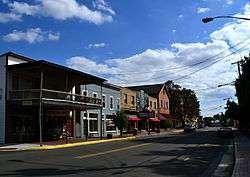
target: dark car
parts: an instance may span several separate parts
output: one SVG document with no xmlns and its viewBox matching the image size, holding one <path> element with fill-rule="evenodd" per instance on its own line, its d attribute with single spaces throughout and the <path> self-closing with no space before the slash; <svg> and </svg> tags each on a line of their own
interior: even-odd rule
<svg viewBox="0 0 250 177">
<path fill-rule="evenodd" d="M 223 128 L 219 128 L 217 131 L 217 136 L 220 137 L 227 137 L 232 138 L 233 136 L 233 132 L 232 128 L 222 127 Z"/>
<path fill-rule="evenodd" d="M 194 132 L 195 131 L 195 127 L 191 125 L 185 125 L 184 130 L 184 132 L 189 132 L 187 133 L 191 132 Z"/>
</svg>

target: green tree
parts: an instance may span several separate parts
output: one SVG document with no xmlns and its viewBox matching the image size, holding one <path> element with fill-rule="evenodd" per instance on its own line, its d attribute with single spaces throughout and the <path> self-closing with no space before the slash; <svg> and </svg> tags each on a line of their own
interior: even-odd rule
<svg viewBox="0 0 250 177">
<path fill-rule="evenodd" d="M 239 109 L 238 115 L 238 119 L 240 123 L 240 127 L 243 128 L 248 128 L 249 130 L 250 124 L 250 119 L 247 117 L 250 115 L 250 111 L 249 107 L 250 103 L 250 54 L 248 57 L 244 57 L 244 61 L 242 62 L 241 63 L 241 69 L 242 71 L 240 76 L 236 81 L 235 85 L 236 89 L 236 95 L 238 99 Z"/>
<path fill-rule="evenodd" d="M 239 115 L 239 108 L 237 103 L 233 101 L 228 100 L 226 106 L 225 117 L 225 121 L 230 122 L 234 121 L 232 120 L 237 120 Z"/>
<path fill-rule="evenodd" d="M 118 128 L 120 131 L 120 136 L 124 135 L 123 134 L 123 130 L 127 127 L 128 121 L 126 114 L 123 112 L 117 112 L 115 116 L 113 118 L 114 123 Z"/>
<path fill-rule="evenodd" d="M 180 85 L 176 84 L 172 81 L 166 81 L 165 84 L 167 91 L 169 99 L 170 113 L 172 115 L 176 118 L 182 121 L 182 124 L 184 127 L 185 121 L 193 122 L 192 121 L 200 116 L 200 105 L 197 97 L 194 91 L 190 89 L 182 88 Z"/>
</svg>

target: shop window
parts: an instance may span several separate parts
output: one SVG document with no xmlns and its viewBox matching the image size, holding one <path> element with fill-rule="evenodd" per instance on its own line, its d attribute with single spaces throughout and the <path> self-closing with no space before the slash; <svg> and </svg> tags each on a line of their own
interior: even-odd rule
<svg viewBox="0 0 250 177">
<path fill-rule="evenodd" d="M 96 120 L 89 120 L 90 132 L 97 132 L 98 130 L 98 121 Z"/>
<path fill-rule="evenodd" d="M 89 113 L 89 118 L 96 118 L 97 119 L 98 118 L 98 114 L 94 113 Z"/>
<path fill-rule="evenodd" d="M 113 120 L 114 116 L 115 115 L 106 115 L 106 131 L 116 131 L 116 127 Z"/>
<path fill-rule="evenodd" d="M 154 109 L 157 109 L 157 106 L 155 101 L 154 104 Z"/>
</svg>

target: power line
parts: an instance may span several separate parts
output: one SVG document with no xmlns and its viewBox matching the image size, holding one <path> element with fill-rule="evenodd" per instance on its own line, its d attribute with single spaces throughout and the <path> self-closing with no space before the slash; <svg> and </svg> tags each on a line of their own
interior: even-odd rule
<svg viewBox="0 0 250 177">
<path fill-rule="evenodd" d="M 247 43 L 247 44 L 233 52 L 223 57 L 221 57 L 216 60 L 208 65 L 206 65 L 206 66 L 194 71 L 190 73 L 175 79 L 171 79 L 171 80 L 176 81 L 183 79 L 198 72 L 211 66 L 224 59 L 238 52 L 239 52 L 243 51 L 245 47 L 249 45 L 249 43 Z M 149 81 L 153 79 L 158 79 L 164 77 L 165 75 L 163 76 L 151 77 L 150 79 L 139 81 L 137 82 L 145 82 Z M 192 69 L 191 67 L 190 69 Z"/>
<path fill-rule="evenodd" d="M 236 49 L 234 48 L 241 44 L 246 42 L 247 39 L 244 40 L 234 45 L 229 47 L 229 48 L 213 56 L 207 58 L 203 60 L 196 63 L 184 66 L 175 67 L 165 68 L 155 70 L 149 71 L 151 72 L 155 72 L 167 70 L 170 71 L 170 70 L 183 69 L 193 67 L 204 63 L 213 59 L 214 58 L 219 56 L 225 52 L 226 52 L 231 49 Z M 146 74 L 149 72 L 147 71 L 143 72 L 137 72 L 121 73 L 116 73 L 110 74 L 112 73 L 105 74 L 108 75 L 123 75 L 140 74 Z"/>
</svg>

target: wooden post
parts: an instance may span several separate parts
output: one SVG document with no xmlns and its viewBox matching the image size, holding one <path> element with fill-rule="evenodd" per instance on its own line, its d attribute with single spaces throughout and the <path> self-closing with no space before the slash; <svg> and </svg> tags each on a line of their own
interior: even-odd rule
<svg viewBox="0 0 250 177">
<path fill-rule="evenodd" d="M 39 103 L 39 134 L 40 146 L 42 146 L 42 97 L 43 81 L 43 71 L 41 71 L 40 74 L 40 88 Z"/>
</svg>

